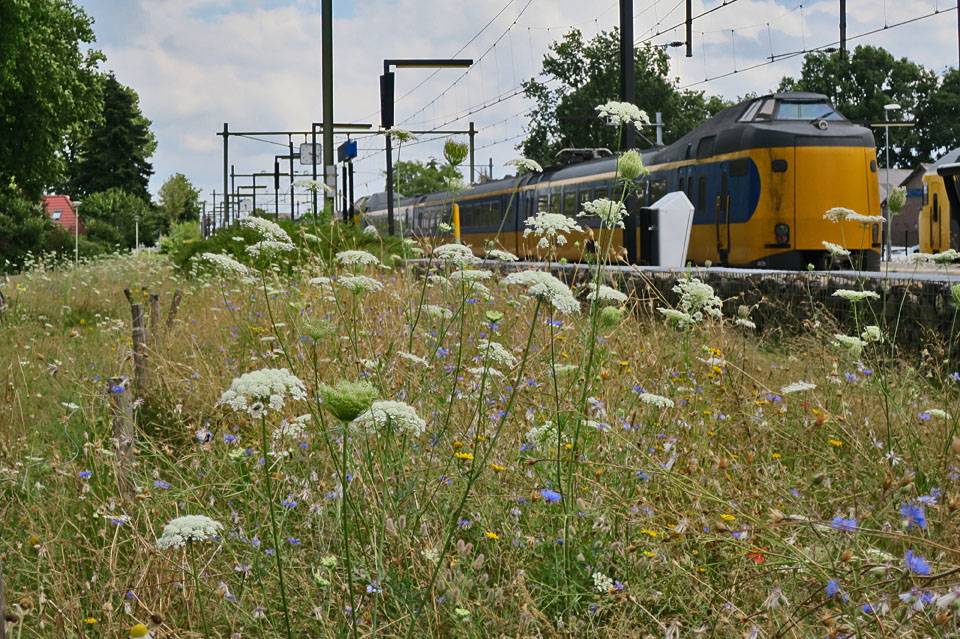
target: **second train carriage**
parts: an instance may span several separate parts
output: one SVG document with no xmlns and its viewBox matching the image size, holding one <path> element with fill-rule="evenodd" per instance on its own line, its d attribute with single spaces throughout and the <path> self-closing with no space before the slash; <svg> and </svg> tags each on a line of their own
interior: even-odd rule
<svg viewBox="0 0 960 639">
<path fill-rule="evenodd" d="M 960 251 L 960 147 L 947 153 L 928 168 L 923 177 L 923 187 L 922 206 L 918 219 L 919 251 L 923 253 L 940 253 L 951 248 Z"/>
<path fill-rule="evenodd" d="M 819 93 L 779 93 L 748 100 L 723 111 L 669 146 L 646 151 L 641 154 L 650 174 L 641 179 L 640 206 L 648 206 L 669 192 L 683 191 L 696 209 L 687 259 L 692 262 L 763 268 L 805 269 L 810 263 L 821 269 L 831 264 L 824 241 L 845 247 L 860 268 L 879 269 L 880 228 L 878 224 L 834 223 L 822 218 L 827 209 L 841 206 L 865 215 L 879 215 L 880 209 L 875 142 L 871 130 L 847 122 Z M 611 154 L 532 173 L 479 184 L 455 194 L 443 192 L 398 200 L 395 207 L 396 226 L 409 236 L 442 235 L 437 224 L 451 222 L 452 203 L 459 205 L 462 240 L 480 254 L 489 240 L 525 259 L 540 258 L 536 237 L 524 238 L 525 221 L 543 210 L 576 217 L 584 202 L 602 197 L 619 199 L 621 186 L 615 182 L 616 158 Z M 584 230 L 559 249 L 559 257 L 582 259 L 604 241 L 598 237 L 598 218 L 577 218 Z M 367 223 L 386 230 L 386 196 L 378 193 L 361 204 Z M 624 255 L 624 232 L 617 228 L 613 240 L 613 254 Z M 631 260 L 640 264 L 647 260 L 640 250 Z M 643 246 L 640 228 L 634 246 Z"/>
</svg>

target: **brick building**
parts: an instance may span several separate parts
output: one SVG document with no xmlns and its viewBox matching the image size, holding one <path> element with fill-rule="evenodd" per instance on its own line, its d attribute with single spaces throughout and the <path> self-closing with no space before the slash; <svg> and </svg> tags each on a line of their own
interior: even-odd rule
<svg viewBox="0 0 960 639">
<path fill-rule="evenodd" d="M 79 218 L 74 204 L 67 195 L 49 195 L 43 197 L 42 205 L 47 214 L 52 220 L 56 224 L 62 227 L 72 235 L 78 231 L 81 235 L 84 230 L 83 220 Z M 79 224 L 79 229 L 75 230 L 76 224 Z"/>
</svg>

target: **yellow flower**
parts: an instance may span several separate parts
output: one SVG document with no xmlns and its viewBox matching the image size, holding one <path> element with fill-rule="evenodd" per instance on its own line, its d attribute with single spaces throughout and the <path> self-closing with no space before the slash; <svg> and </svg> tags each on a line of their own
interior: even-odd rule
<svg viewBox="0 0 960 639">
<path fill-rule="evenodd" d="M 645 534 L 651 536 L 652 538 L 656 538 L 660 534 L 659 532 L 646 529 L 641 529 L 641 534 Z"/>
<path fill-rule="evenodd" d="M 460 452 L 458 452 L 454 455 L 459 459 L 470 460 L 474 460 L 474 455 L 470 453 Z"/>
<path fill-rule="evenodd" d="M 84 623 L 90 625 L 97 623 L 97 619 L 93 617 L 88 617 L 83 620 Z"/>
<path fill-rule="evenodd" d="M 733 521 L 737 518 L 734 516 L 726 513 L 722 513 L 724 514 L 721 514 L 721 518 L 725 521 Z"/>
<path fill-rule="evenodd" d="M 485 534 L 487 538 L 494 540 L 497 540 L 501 537 L 495 533 L 494 532 L 486 531 Z"/>
<path fill-rule="evenodd" d="M 647 557 L 652 557 L 656 556 L 656 552 L 650 551 L 643 551 L 643 555 Z"/>
<path fill-rule="evenodd" d="M 462 448 L 464 445 L 462 442 L 456 441 L 454 443 L 453 441 L 452 447 L 456 449 Z"/>
<path fill-rule="evenodd" d="M 490 468 L 497 472 L 499 472 L 505 470 L 505 467 L 498 465 L 494 463 L 490 463 L 492 464 L 489 464 Z"/>
<path fill-rule="evenodd" d="M 150 634 L 149 630 L 145 625 L 141 624 L 137 624 L 131 628 L 129 632 L 129 637 L 132 639 L 150 639 Z"/>
<path fill-rule="evenodd" d="M 773 453 L 772 456 L 775 459 L 779 459 L 783 456 L 781 454 L 777 453 Z"/>
<path fill-rule="evenodd" d="M 843 442 L 839 440 L 834 439 L 830 439 L 827 443 L 833 446 L 838 448 L 842 446 Z"/>
</svg>

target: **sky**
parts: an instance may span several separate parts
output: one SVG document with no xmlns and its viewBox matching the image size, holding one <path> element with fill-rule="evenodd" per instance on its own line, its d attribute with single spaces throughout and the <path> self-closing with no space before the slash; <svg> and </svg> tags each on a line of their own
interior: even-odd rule
<svg viewBox="0 0 960 639">
<path fill-rule="evenodd" d="M 150 190 L 155 194 L 170 174 L 185 173 L 207 202 L 222 201 L 223 167 L 222 126 L 228 122 L 231 131 L 303 131 L 322 119 L 320 0 L 75 0 L 94 20 L 95 46 L 107 55 L 102 67 L 139 93 L 141 107 L 158 141 Z M 588 38 L 619 25 L 619 0 L 355 0 L 333 0 L 334 121 L 379 124 L 379 79 L 385 58 L 474 58 L 472 69 L 401 69 L 396 72 L 396 124 L 405 129 L 438 131 L 400 149 L 400 160 L 442 158 L 443 131 L 463 130 L 475 122 L 477 164 L 487 168 L 492 160 L 494 178 L 511 171 L 503 163 L 518 155 L 532 103 L 519 91 L 522 82 L 540 74 L 540 63 L 550 44 L 575 27 Z M 685 58 L 681 48 L 669 48 L 672 75 L 683 86 L 728 98 L 774 90 L 783 76 L 799 76 L 803 51 L 835 44 L 839 38 L 839 0 L 693 0 L 694 21 L 693 57 Z M 878 45 L 940 73 L 958 63 L 956 0 L 847 0 L 849 46 Z M 634 0 L 635 40 L 660 44 L 683 40 L 684 0 Z M 288 154 L 287 135 L 254 139 L 230 137 L 230 160 L 238 174 L 272 172 L 275 156 Z M 382 135 L 356 134 L 360 154 L 355 164 L 356 197 L 384 189 L 385 158 Z M 274 199 L 272 179 L 261 179 L 260 195 L 272 210 Z M 308 197 L 298 192 L 295 198 L 306 211 Z M 289 210 L 289 195 L 283 192 L 280 209 Z M 311 172 L 311 167 L 295 163 L 295 171 Z M 237 184 L 251 185 L 251 178 L 237 178 Z M 889 26 L 920 17 L 909 25 Z M 293 136 L 295 147 L 306 139 Z"/>
</svg>

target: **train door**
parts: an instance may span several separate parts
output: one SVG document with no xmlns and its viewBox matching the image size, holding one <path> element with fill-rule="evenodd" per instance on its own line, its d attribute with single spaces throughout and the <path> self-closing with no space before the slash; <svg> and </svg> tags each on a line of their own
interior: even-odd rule
<svg viewBox="0 0 960 639">
<path fill-rule="evenodd" d="M 715 221 L 717 250 L 718 257 L 721 264 L 727 265 L 729 260 L 730 246 L 730 200 L 728 167 L 725 161 L 721 166 L 720 190 L 717 196 Z"/>
<path fill-rule="evenodd" d="M 942 208 L 939 217 L 942 241 L 941 252 L 952 248 L 956 250 L 960 248 L 960 197 L 960 163 L 954 163 L 939 167 L 937 173 L 942 178 L 948 201 L 941 204 Z"/>
<path fill-rule="evenodd" d="M 928 219 L 929 225 L 929 236 L 931 239 L 931 252 L 939 252 L 942 250 L 941 241 L 941 206 L 939 193 L 934 192 L 931 201 L 931 213 Z"/>
</svg>

